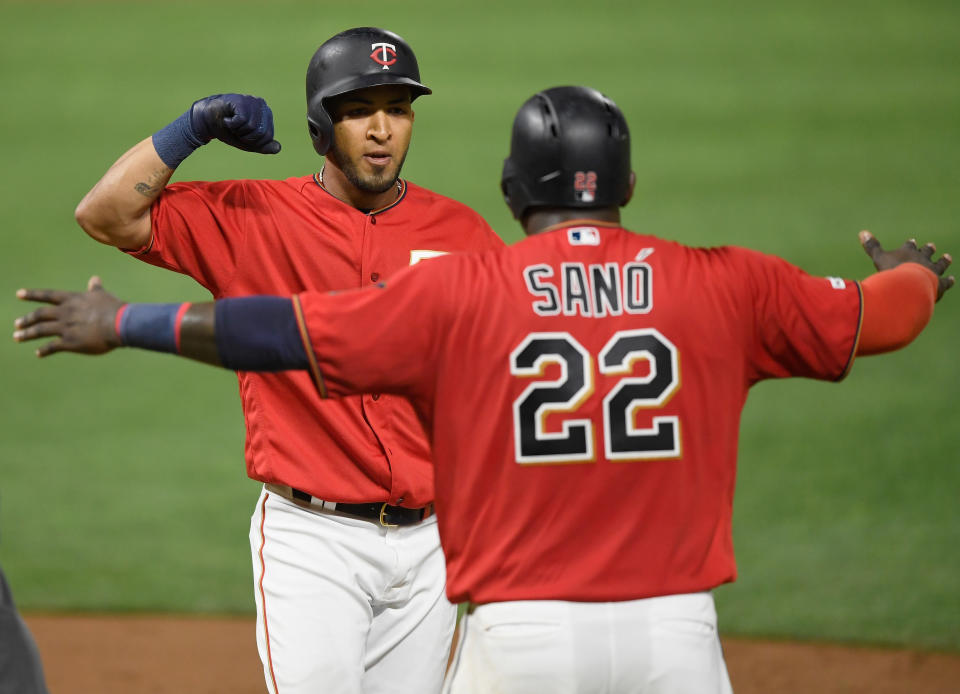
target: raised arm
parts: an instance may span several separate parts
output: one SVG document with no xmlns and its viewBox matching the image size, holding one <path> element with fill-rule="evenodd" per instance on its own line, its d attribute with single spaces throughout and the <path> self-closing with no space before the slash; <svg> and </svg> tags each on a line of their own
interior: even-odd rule
<svg viewBox="0 0 960 694">
<path fill-rule="evenodd" d="M 156 152 L 151 138 L 147 138 L 136 145 L 118 159 L 80 202 L 75 212 L 76 221 L 87 234 L 99 242 L 121 248 L 134 249 L 144 246 L 149 240 L 151 231 L 150 206 L 170 180 L 174 170 L 166 165 Z"/>
<path fill-rule="evenodd" d="M 197 148 L 216 138 L 241 150 L 272 154 L 280 152 L 280 145 L 273 137 L 273 119 L 271 110 L 263 99 L 247 95 L 227 94 L 211 96 L 197 101 L 180 117 L 150 137 L 137 144 L 117 160 L 81 201 L 75 212 L 76 220 L 86 233 L 101 243 L 127 249 L 140 248 L 149 242 L 151 232 L 150 207 L 163 191 L 177 166 Z"/>
</svg>

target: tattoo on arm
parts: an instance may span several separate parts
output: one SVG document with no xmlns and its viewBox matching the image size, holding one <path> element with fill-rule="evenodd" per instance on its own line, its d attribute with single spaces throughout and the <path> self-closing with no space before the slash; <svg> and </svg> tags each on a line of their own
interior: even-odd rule
<svg viewBox="0 0 960 694">
<path fill-rule="evenodd" d="M 153 172 L 146 183 L 142 181 L 135 184 L 134 188 L 137 192 L 146 197 L 153 198 L 157 197 L 162 191 L 172 174 L 172 170 L 165 167 Z"/>
</svg>

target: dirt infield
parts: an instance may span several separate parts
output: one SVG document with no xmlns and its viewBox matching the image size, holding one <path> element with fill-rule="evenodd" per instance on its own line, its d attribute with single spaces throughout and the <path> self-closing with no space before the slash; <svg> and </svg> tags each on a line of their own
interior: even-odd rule
<svg viewBox="0 0 960 694">
<path fill-rule="evenodd" d="M 245 618 L 197 618 L 125 616 L 63 616 L 29 615 L 25 618 L 36 639 L 43 658 L 51 694 L 262 694 L 266 691 L 255 646 L 253 621 Z M 866 649 L 825 645 L 766 642 L 725 637 L 722 643 L 736 694 L 960 694 L 960 655 L 918 653 L 904 650 Z"/>
</svg>

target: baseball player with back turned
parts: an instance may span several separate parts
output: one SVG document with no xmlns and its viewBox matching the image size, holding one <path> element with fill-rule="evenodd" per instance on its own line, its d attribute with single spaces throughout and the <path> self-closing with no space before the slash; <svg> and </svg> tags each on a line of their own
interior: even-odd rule
<svg viewBox="0 0 960 694">
<path fill-rule="evenodd" d="M 621 228 L 618 213 L 632 193 L 627 123 L 614 103 L 591 88 L 563 87 L 540 92 L 523 105 L 514 122 L 511 153 L 504 166 L 502 191 L 530 238 L 499 251 L 445 257 L 399 274 L 379 290 L 228 299 L 206 304 L 122 304 L 93 281 L 87 293 L 21 289 L 20 298 L 51 303 L 16 321 L 15 340 L 60 336 L 37 350 L 40 357 L 64 350 L 97 354 L 122 345 L 171 352 L 234 369 L 307 369 L 324 397 L 379 390 L 408 396 L 428 428 L 435 459 L 437 506 L 451 601 L 470 601 L 462 639 L 445 687 L 448 692 L 717 694 L 731 690 L 720 647 L 711 589 L 736 577 L 731 526 L 739 417 L 750 386 L 764 379 L 797 376 L 839 381 L 857 356 L 902 348 L 919 334 L 954 278 L 942 276 L 950 256 L 933 261 L 934 248 L 909 242 L 889 253 L 866 231 L 860 240 L 879 271 L 861 282 L 812 276 L 776 257 L 736 247 L 694 248 Z"/>
<path fill-rule="evenodd" d="M 287 179 L 168 183 L 178 164 L 196 148 L 215 138 L 246 151 L 276 154 L 272 114 L 264 99 L 238 94 L 216 95 L 196 101 L 186 113 L 124 154 L 78 205 L 77 220 L 90 236 L 148 263 L 192 276 L 216 297 L 350 289 L 377 283 L 419 260 L 450 252 L 487 250 L 503 244 L 479 215 L 461 204 L 398 178 L 412 135 L 413 100 L 432 91 L 422 84 L 415 55 L 401 36 L 378 28 L 355 28 L 336 35 L 321 45 L 308 65 L 306 81 L 308 127 L 316 152 L 327 157 L 320 173 Z M 307 372 L 261 374 L 241 371 L 238 379 L 247 430 L 245 450 L 248 476 L 265 484 L 252 518 L 250 536 L 257 611 L 257 640 L 269 692 L 330 692 L 439 691 L 457 613 L 444 596 L 444 568 L 433 510 L 433 472 L 427 440 L 408 401 L 376 390 L 337 401 L 322 402 Z"/>
</svg>

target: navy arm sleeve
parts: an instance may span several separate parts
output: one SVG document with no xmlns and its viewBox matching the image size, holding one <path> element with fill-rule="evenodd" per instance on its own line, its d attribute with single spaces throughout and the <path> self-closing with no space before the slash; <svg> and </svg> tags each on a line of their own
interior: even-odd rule
<svg viewBox="0 0 960 694">
<path fill-rule="evenodd" d="M 308 360 L 290 297 L 252 296 L 248 297 L 223 299 L 216 302 L 215 311 L 215 337 L 221 364 L 228 369 L 247 371 L 278 371 L 308 368 Z"/>
</svg>

